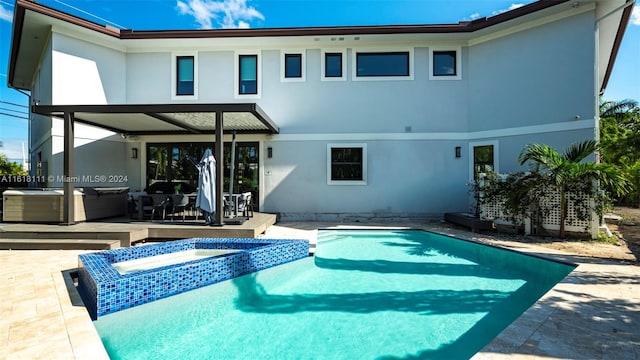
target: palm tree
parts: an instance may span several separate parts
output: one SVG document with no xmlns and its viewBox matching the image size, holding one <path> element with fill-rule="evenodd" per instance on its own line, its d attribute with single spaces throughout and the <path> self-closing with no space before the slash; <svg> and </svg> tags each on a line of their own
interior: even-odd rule
<svg viewBox="0 0 640 360">
<path fill-rule="evenodd" d="M 602 101 L 599 106 L 599 114 L 600 118 L 613 118 L 617 120 L 627 120 L 635 115 L 637 117 L 639 110 L 640 110 L 638 102 L 630 99 L 618 101 Z"/>
<path fill-rule="evenodd" d="M 640 109 L 640 105 L 635 100 L 623 100 L 621 101 L 603 101 L 600 105 L 600 145 L 601 161 L 615 166 L 633 182 L 632 190 L 626 196 L 618 199 L 621 203 L 632 204 L 640 207 Z"/>
<path fill-rule="evenodd" d="M 629 182 L 626 177 L 610 165 L 593 162 L 583 162 L 584 159 L 597 150 L 597 143 L 591 139 L 580 143 L 572 144 L 562 155 L 548 145 L 534 143 L 527 145 L 520 154 L 518 159 L 521 165 L 531 161 L 535 175 L 526 179 L 536 179 L 536 182 L 554 186 L 560 196 L 560 237 L 565 238 L 565 223 L 568 213 L 568 203 L 567 194 L 569 190 L 581 184 L 590 184 L 595 181 L 599 181 L 607 185 L 620 196 L 629 191 Z M 525 185 L 530 187 L 531 183 Z"/>
</svg>

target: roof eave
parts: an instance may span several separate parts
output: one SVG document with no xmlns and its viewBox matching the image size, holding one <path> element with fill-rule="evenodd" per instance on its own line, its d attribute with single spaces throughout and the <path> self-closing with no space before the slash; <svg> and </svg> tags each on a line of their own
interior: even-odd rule
<svg viewBox="0 0 640 360">
<path fill-rule="evenodd" d="M 600 96 L 604 93 L 611 75 L 624 35 L 627 27 L 630 20 L 633 9 L 633 2 L 624 8 L 616 35 L 607 66 L 602 83 L 599 90 Z"/>
<path fill-rule="evenodd" d="M 17 5 L 16 3 L 13 20 L 12 35 L 11 45 L 8 68 L 7 81 L 7 87 L 23 90 L 30 90 L 25 88 L 19 87 L 14 86 L 14 76 L 20 44 L 21 36 L 24 23 L 24 16 L 25 8 Z"/>
</svg>

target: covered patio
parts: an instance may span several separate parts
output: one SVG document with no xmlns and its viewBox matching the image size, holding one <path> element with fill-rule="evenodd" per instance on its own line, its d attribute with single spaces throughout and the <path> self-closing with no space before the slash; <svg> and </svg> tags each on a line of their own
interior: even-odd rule
<svg viewBox="0 0 640 360">
<path fill-rule="evenodd" d="M 74 124 L 80 123 L 98 127 L 126 136 L 159 135 L 212 134 L 214 145 L 214 157 L 221 163 L 220 159 L 224 159 L 224 147 L 223 136 L 225 132 L 252 134 L 276 134 L 280 131 L 277 126 L 256 103 L 232 103 L 224 104 L 202 103 L 193 103 L 189 104 L 144 104 L 84 105 L 33 105 L 31 109 L 32 113 L 41 115 L 62 118 L 64 126 L 63 169 L 63 225 L 76 225 L 74 202 L 74 179 L 78 179 L 74 157 Z M 216 201 L 214 226 L 224 226 L 224 205 L 222 201 Z M 215 185 L 216 200 L 224 198 L 223 181 L 217 181 Z M 224 166 L 216 166 L 216 179 L 224 179 Z"/>
</svg>

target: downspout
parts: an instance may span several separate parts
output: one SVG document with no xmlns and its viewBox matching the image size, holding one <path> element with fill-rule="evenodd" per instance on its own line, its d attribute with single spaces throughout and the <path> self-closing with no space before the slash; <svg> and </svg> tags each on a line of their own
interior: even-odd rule
<svg viewBox="0 0 640 360">
<path fill-rule="evenodd" d="M 31 106 L 32 99 L 31 94 L 17 88 L 12 88 L 16 91 L 26 96 L 28 100 L 27 104 L 28 112 L 28 125 L 27 136 L 28 134 L 27 140 L 28 144 L 27 145 L 27 149 L 28 157 L 27 155 L 28 163 L 28 167 L 27 171 L 30 176 L 34 176 L 37 174 L 34 172 L 32 172 L 31 144 L 31 138 L 32 116 Z M 28 188 L 34 185 L 32 182 L 28 182 Z M 23 166 L 24 168 L 24 163 Z"/>
<path fill-rule="evenodd" d="M 604 19 L 619 11 L 623 10 L 635 3 L 635 0 L 627 0 L 624 4 L 617 7 L 599 18 L 595 19 L 595 25 L 594 34 L 595 38 L 594 55 L 594 107 L 595 105 L 594 114 L 595 114 L 594 118 L 595 124 L 594 128 L 595 134 L 595 139 L 599 144 L 600 138 L 600 116 L 599 112 L 600 100 L 599 71 L 599 38 L 600 22 Z M 608 233 L 609 230 L 604 223 L 604 218 L 596 219 L 598 218 L 592 215 L 591 232 L 591 237 L 594 239 L 598 237 L 600 229 L 604 226 Z M 599 152 L 596 152 L 596 163 L 600 163 L 600 159 Z M 600 187 L 599 182 L 596 186 Z"/>
</svg>

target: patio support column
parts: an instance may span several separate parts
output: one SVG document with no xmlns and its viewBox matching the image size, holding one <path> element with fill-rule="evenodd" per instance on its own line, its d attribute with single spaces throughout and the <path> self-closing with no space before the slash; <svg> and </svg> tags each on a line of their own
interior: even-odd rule
<svg viewBox="0 0 640 360">
<path fill-rule="evenodd" d="M 223 219 L 224 215 L 224 195 L 223 191 L 224 179 L 224 154 L 223 125 L 223 111 L 216 111 L 215 114 L 216 119 L 215 136 L 215 146 L 216 170 L 216 176 L 215 189 L 216 197 L 215 208 L 216 206 L 215 215 L 215 226 L 220 226 L 224 225 Z"/>
<path fill-rule="evenodd" d="M 63 166 L 63 173 L 64 177 L 63 182 L 63 207 L 64 211 L 63 222 L 64 225 L 71 225 L 75 224 L 74 188 L 74 112 L 64 111 L 64 131 Z"/>
</svg>

